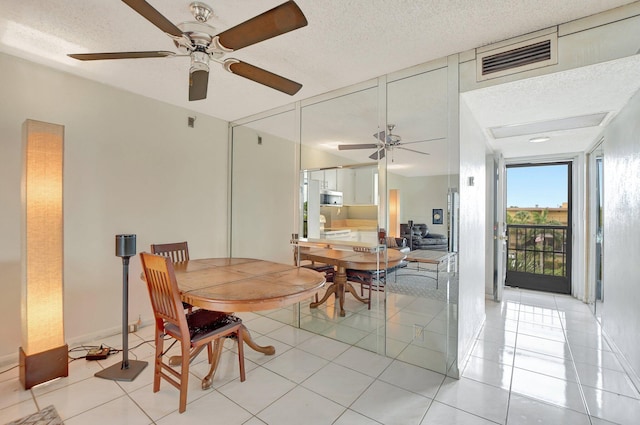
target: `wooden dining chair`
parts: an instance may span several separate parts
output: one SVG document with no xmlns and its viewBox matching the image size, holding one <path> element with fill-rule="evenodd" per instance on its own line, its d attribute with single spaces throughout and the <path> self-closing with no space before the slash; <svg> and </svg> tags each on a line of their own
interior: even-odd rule
<svg viewBox="0 0 640 425">
<path fill-rule="evenodd" d="M 174 263 L 178 262 L 189 261 L 189 253 L 188 244 L 185 240 L 184 242 L 171 243 L 159 244 L 150 244 L 151 253 L 160 255 L 171 258 Z M 184 309 L 191 313 L 194 307 L 187 303 L 183 303 Z"/>
<path fill-rule="evenodd" d="M 189 253 L 188 244 L 185 240 L 185 242 L 170 243 L 160 244 L 151 244 L 151 253 L 160 255 L 171 258 L 174 263 L 178 262 L 187 261 L 189 260 Z"/>
<path fill-rule="evenodd" d="M 153 393 L 158 392 L 160 388 L 160 378 L 164 379 L 180 391 L 179 412 L 184 412 L 186 408 L 189 373 L 189 364 L 207 346 L 209 355 L 209 363 L 217 362 L 224 342 L 224 337 L 235 336 L 238 343 L 239 364 L 241 381 L 245 380 L 242 320 L 234 315 L 202 309 L 187 314 L 183 308 L 171 258 L 142 252 L 140 256 L 155 319 L 155 342 L 156 348 L 154 370 Z M 179 372 L 163 361 L 165 336 L 171 337 L 179 341 L 181 346 L 181 360 Z M 212 341 L 215 345 L 212 350 Z M 212 353 L 216 353 L 215 359 Z"/>
</svg>

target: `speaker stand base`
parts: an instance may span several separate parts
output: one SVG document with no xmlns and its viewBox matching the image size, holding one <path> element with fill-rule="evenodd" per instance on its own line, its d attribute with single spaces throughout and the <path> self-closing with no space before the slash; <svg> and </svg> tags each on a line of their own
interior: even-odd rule
<svg viewBox="0 0 640 425">
<path fill-rule="evenodd" d="M 124 368 L 122 363 L 115 364 L 99 372 L 95 373 L 95 376 L 101 378 L 119 381 L 133 381 L 142 371 L 148 364 L 148 362 L 135 360 L 129 360 L 128 362 L 129 368 Z"/>
</svg>

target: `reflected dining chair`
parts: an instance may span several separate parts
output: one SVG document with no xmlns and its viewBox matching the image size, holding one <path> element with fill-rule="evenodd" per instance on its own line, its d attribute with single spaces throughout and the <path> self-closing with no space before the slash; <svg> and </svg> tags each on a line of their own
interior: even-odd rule
<svg viewBox="0 0 640 425">
<path fill-rule="evenodd" d="M 155 343 L 156 347 L 154 369 L 153 392 L 158 392 L 160 388 L 160 378 L 164 379 L 180 391 L 179 412 L 183 413 L 186 409 L 189 374 L 189 364 L 207 346 L 210 362 L 214 371 L 220 356 L 225 337 L 235 336 L 238 346 L 240 377 L 241 381 L 245 380 L 242 320 L 234 315 L 202 309 L 198 309 L 191 313 L 186 313 L 183 308 L 171 258 L 142 252 L 140 256 L 142 267 L 150 298 L 155 319 Z M 181 359 L 179 371 L 163 361 L 165 335 L 180 341 L 181 349 Z"/>
<path fill-rule="evenodd" d="M 171 258 L 174 263 L 178 262 L 187 261 L 189 260 L 189 254 L 188 244 L 186 241 L 182 242 L 161 244 L 150 244 L 151 253 L 160 255 Z M 190 304 L 182 302 L 184 309 L 191 313 L 193 308 Z"/>
<path fill-rule="evenodd" d="M 296 245 L 294 248 L 294 264 L 297 266 L 311 269 L 324 274 L 326 282 L 329 283 L 334 281 L 335 273 L 335 267 L 332 265 L 321 263 L 316 263 L 315 261 L 303 260 L 301 263 L 299 260 L 299 247 Z M 314 295 L 316 304 L 318 301 L 318 293 Z M 301 264 L 303 262 L 306 264 Z"/>
</svg>

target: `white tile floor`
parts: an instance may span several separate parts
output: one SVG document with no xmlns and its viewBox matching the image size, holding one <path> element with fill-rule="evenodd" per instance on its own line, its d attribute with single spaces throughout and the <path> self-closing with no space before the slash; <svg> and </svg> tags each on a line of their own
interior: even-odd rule
<svg viewBox="0 0 640 425">
<path fill-rule="evenodd" d="M 20 389 L 16 369 L 0 374 L 0 425 L 53 404 L 67 425 L 86 424 L 157 424 L 208 423 L 257 425 L 318 424 L 350 425 L 365 424 L 595 424 L 640 424 L 640 396 L 604 339 L 587 306 L 571 298 L 509 289 L 502 304 L 486 302 L 487 321 L 459 381 L 443 375 L 283 324 L 262 316 L 247 314 L 242 316 L 259 344 L 274 344 L 278 354 L 269 357 L 246 349 L 247 381 L 239 383 L 237 359 L 231 352 L 225 353 L 211 390 L 201 391 L 199 380 L 207 371 L 206 356 L 192 366 L 187 412 L 178 415 L 178 391 L 166 383 L 161 383 L 161 392 L 154 394 L 151 389 L 152 364 L 133 382 L 123 383 L 95 378 L 94 373 L 104 367 L 121 361 L 119 354 L 100 362 L 75 361 L 70 364 L 70 376 L 28 391 Z M 153 345 L 145 343 L 133 349 L 130 357 L 151 361 Z M 153 330 L 144 327 L 139 333 L 130 335 L 130 348 L 151 337 Z M 104 342 L 118 347 L 120 337 L 116 336 Z M 232 341 L 227 342 L 228 349 L 234 349 Z"/>
</svg>

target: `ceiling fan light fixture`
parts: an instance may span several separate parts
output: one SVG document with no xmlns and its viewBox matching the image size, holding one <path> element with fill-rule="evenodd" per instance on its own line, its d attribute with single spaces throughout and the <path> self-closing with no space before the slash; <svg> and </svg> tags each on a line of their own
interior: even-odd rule
<svg viewBox="0 0 640 425">
<path fill-rule="evenodd" d="M 541 143 L 546 142 L 550 140 L 550 137 L 546 136 L 541 136 L 543 137 L 536 137 L 529 139 L 529 142 L 532 143 Z"/>
<path fill-rule="evenodd" d="M 196 71 L 209 71 L 209 57 L 207 53 L 199 51 L 194 51 L 191 55 L 191 61 L 190 74 Z"/>
<path fill-rule="evenodd" d="M 190 5 L 190 10 L 196 20 L 200 22 L 206 22 L 212 13 L 212 9 L 207 5 L 201 2 L 192 2 Z"/>
</svg>

